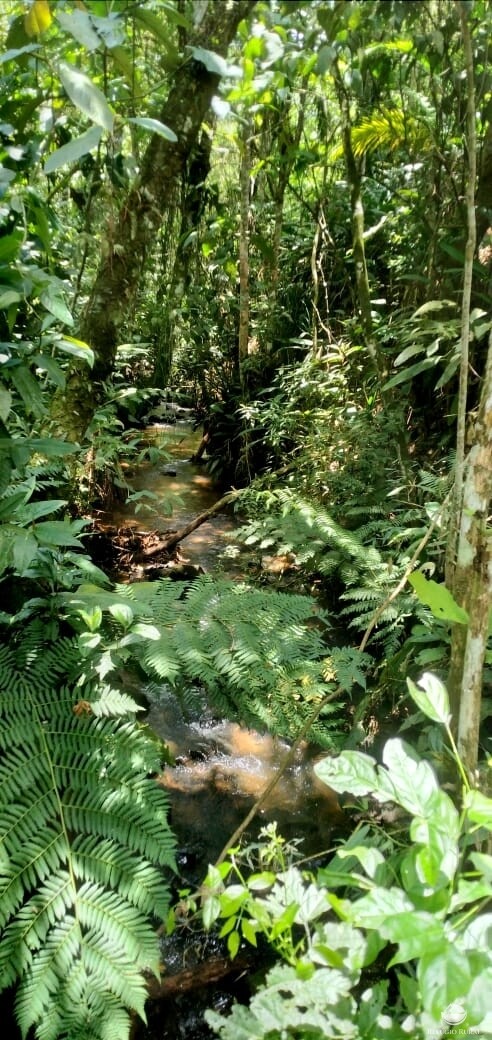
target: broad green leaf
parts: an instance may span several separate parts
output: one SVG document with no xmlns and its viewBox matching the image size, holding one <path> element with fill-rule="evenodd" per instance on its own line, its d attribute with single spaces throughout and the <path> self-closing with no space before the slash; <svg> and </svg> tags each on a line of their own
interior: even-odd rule
<svg viewBox="0 0 492 1040">
<path fill-rule="evenodd" d="M 411 679 L 407 679 L 407 684 L 410 695 L 421 711 L 431 720 L 445 725 L 449 723 L 451 717 L 449 699 L 446 688 L 440 680 L 431 673 L 424 673 L 417 686 Z"/>
<path fill-rule="evenodd" d="M 450 903 L 450 912 L 454 912 L 470 904 L 485 900 L 491 900 L 492 896 L 492 885 L 488 882 L 484 880 L 470 881 L 459 879 L 456 892 L 451 898 Z"/>
<path fill-rule="evenodd" d="M 436 366 L 439 362 L 439 356 L 429 357 L 403 370 L 388 380 L 381 389 L 386 391 L 400 384 L 411 380 L 419 374 Z"/>
<path fill-rule="evenodd" d="M 46 410 L 39 384 L 27 367 L 22 364 L 9 369 L 9 375 L 15 387 L 22 399 L 27 412 L 36 416 L 40 417 L 45 414 Z"/>
<path fill-rule="evenodd" d="M 444 944 L 441 953 L 434 950 L 423 951 L 418 968 L 418 977 L 424 1009 L 428 1011 L 435 1020 L 440 1021 L 442 1012 L 446 1010 L 450 1004 L 460 999 L 465 1001 L 472 982 L 472 978 L 469 962 L 465 952 L 459 949 L 455 944 Z"/>
<path fill-rule="evenodd" d="M 68 309 L 62 297 L 58 294 L 54 293 L 50 286 L 41 295 L 40 300 L 46 310 L 64 324 L 73 325 L 73 318 L 71 313 Z"/>
<path fill-rule="evenodd" d="M 83 10 L 75 8 L 69 12 L 58 11 L 56 16 L 58 21 L 64 30 L 69 33 L 81 44 L 89 51 L 93 51 L 99 48 L 102 44 L 102 40 L 95 31 L 89 14 Z"/>
<path fill-rule="evenodd" d="M 11 48 L 1 54 L 0 55 L 0 65 L 9 61 L 14 60 L 20 56 L 35 52 L 40 48 L 40 44 L 28 44 L 24 46 L 16 48 Z"/>
<path fill-rule="evenodd" d="M 21 441 L 21 440 L 14 442 L 18 445 L 23 445 L 29 454 L 38 453 L 50 457 L 55 457 L 68 455 L 79 451 L 78 445 L 53 438 L 30 438 Z M 0 439 L 0 448 L 4 442 L 3 439 Z"/>
<path fill-rule="evenodd" d="M 25 504 L 22 510 L 21 519 L 23 523 L 32 523 L 44 516 L 47 516 L 57 511 L 67 505 L 67 500 L 55 500 L 30 502 Z"/>
<path fill-rule="evenodd" d="M 414 571 L 408 579 L 420 601 L 431 609 L 432 614 L 437 618 L 455 623 L 468 624 L 469 620 L 467 612 L 457 604 L 451 593 L 444 584 L 439 584 L 432 580 L 428 580 L 421 571 Z"/>
<path fill-rule="evenodd" d="M 213 51 L 200 47 L 192 47 L 191 52 L 194 59 L 203 64 L 208 71 L 220 77 L 241 78 L 242 74 L 242 70 L 236 65 L 232 65 L 227 62 L 225 58 Z"/>
<path fill-rule="evenodd" d="M 95 606 L 86 611 L 82 610 L 78 611 L 79 616 L 90 632 L 95 632 L 100 628 L 103 615 L 100 607 Z"/>
<path fill-rule="evenodd" d="M 88 76 L 72 65 L 62 62 L 59 67 L 59 74 L 63 85 L 70 99 L 77 108 L 90 118 L 93 122 L 112 133 L 114 122 L 114 115 L 104 95 Z"/>
<path fill-rule="evenodd" d="M 209 930 L 217 919 L 219 918 L 221 910 L 221 904 L 220 900 L 217 896 L 211 895 L 204 898 L 202 914 L 204 929 Z"/>
<path fill-rule="evenodd" d="M 36 539 L 30 531 L 19 529 L 12 546 L 14 567 L 20 576 L 22 576 L 31 563 L 37 552 L 38 546 Z"/>
<path fill-rule="evenodd" d="M 4 289 L 3 292 L 0 288 L 0 309 L 7 310 L 12 304 L 19 303 L 22 299 L 22 295 L 15 290 L 11 289 Z"/>
<path fill-rule="evenodd" d="M 102 637 L 99 633 L 85 632 L 78 636 L 78 644 L 81 651 L 90 651 L 96 649 L 101 643 Z"/>
<path fill-rule="evenodd" d="M 394 366 L 398 367 L 403 364 L 411 358 L 425 350 L 425 344 L 412 344 L 404 349 L 394 360 Z"/>
<path fill-rule="evenodd" d="M 87 363 L 92 369 L 95 358 L 93 350 L 84 342 L 69 336 L 64 336 L 56 340 L 56 349 L 66 354 L 71 355 Z"/>
<path fill-rule="evenodd" d="M 33 355 L 32 360 L 33 362 L 39 370 L 46 373 L 55 385 L 61 388 L 65 387 L 66 381 L 65 374 L 56 360 L 48 355 Z"/>
<path fill-rule="evenodd" d="M 356 796 L 361 796 L 372 793 L 383 796 L 383 800 L 388 800 L 389 796 L 387 791 L 381 784 L 374 759 L 360 752 L 345 751 L 337 758 L 325 758 L 314 766 L 315 773 L 322 781 L 335 790 L 341 792 L 348 792 Z"/>
<path fill-rule="evenodd" d="M 403 913 L 387 919 L 380 927 L 381 935 L 390 942 L 398 944 L 398 950 L 391 960 L 390 965 L 406 963 L 425 954 L 438 953 L 442 948 L 445 937 L 443 921 L 435 915 L 424 911 L 418 911 L 414 908 L 411 912 Z"/>
<path fill-rule="evenodd" d="M 248 942 L 255 947 L 257 946 L 257 932 L 254 924 L 247 918 L 243 918 L 241 921 L 241 930 L 243 935 L 247 942 Z"/>
<path fill-rule="evenodd" d="M 132 623 L 134 616 L 132 609 L 127 604 L 119 603 L 109 607 L 109 612 L 122 627 L 127 628 Z"/>
<path fill-rule="evenodd" d="M 133 117 L 128 119 L 129 123 L 137 125 L 144 129 L 157 134 L 172 142 L 177 142 L 178 139 L 175 133 L 169 127 L 158 120 L 153 118 L 141 117 Z"/>
<path fill-rule="evenodd" d="M 238 931 L 232 931 L 229 935 L 227 941 L 227 945 L 229 956 L 233 961 L 238 952 L 240 944 L 240 937 Z"/>
<path fill-rule="evenodd" d="M 23 241 L 23 233 L 19 231 L 15 231 L 10 234 L 0 237 L 0 263 L 8 263 L 18 257 L 20 247 Z"/>
<path fill-rule="evenodd" d="M 470 819 L 475 823 L 492 830 L 492 799 L 488 797 L 478 790 L 471 790 L 466 793 L 464 801 L 464 806 Z"/>
<path fill-rule="evenodd" d="M 76 161 L 97 147 L 101 139 L 102 133 L 100 126 L 93 126 L 82 135 L 72 140 L 58 149 L 49 156 L 44 165 L 44 173 L 49 174 L 67 163 L 71 163 Z"/>
<path fill-rule="evenodd" d="M 150 640 L 155 641 L 160 639 L 161 633 L 160 629 L 153 625 L 147 623 L 139 622 L 133 627 L 132 632 L 137 635 Z"/>
<path fill-rule="evenodd" d="M 412 318 L 419 317 L 432 312 L 452 309 L 456 309 L 457 306 L 456 301 L 450 300 L 431 300 L 422 305 L 413 313 Z"/>
<path fill-rule="evenodd" d="M 366 846 L 360 846 L 347 849 L 342 847 L 337 850 L 338 856 L 341 860 L 353 856 L 358 860 L 369 877 L 374 878 L 378 867 L 385 862 L 384 857 L 380 850 Z"/>
<path fill-rule="evenodd" d="M 3 386 L 0 386 L 0 419 L 5 423 L 11 410 L 12 402 L 12 393 Z"/>
<path fill-rule="evenodd" d="M 68 546 L 80 548 L 83 547 L 81 541 L 72 534 L 72 524 L 68 521 L 47 521 L 36 525 L 35 530 L 36 536 L 41 543 L 51 546 L 58 547 Z"/>
<path fill-rule="evenodd" d="M 412 902 L 400 888 L 391 887 L 389 888 L 375 888 L 370 892 L 352 903 L 350 919 L 356 927 L 381 929 L 387 921 L 392 921 L 396 916 L 404 914 L 406 916 L 415 911 Z"/>
<path fill-rule="evenodd" d="M 394 738 L 387 741 L 383 750 L 383 761 L 387 769 L 386 778 L 386 792 L 392 792 L 391 798 L 414 815 L 426 817 L 432 810 L 433 798 L 438 787 L 435 775 L 429 764 L 417 756 L 414 751 L 399 738 Z"/>
<path fill-rule="evenodd" d="M 169 25 L 152 12 L 145 8 L 136 8 L 133 14 L 134 18 L 143 23 L 157 38 L 163 42 L 168 42 L 170 34 Z M 193 28 L 191 23 L 185 16 L 169 3 L 161 3 L 161 7 L 165 10 L 168 18 L 189 32 Z"/>
</svg>

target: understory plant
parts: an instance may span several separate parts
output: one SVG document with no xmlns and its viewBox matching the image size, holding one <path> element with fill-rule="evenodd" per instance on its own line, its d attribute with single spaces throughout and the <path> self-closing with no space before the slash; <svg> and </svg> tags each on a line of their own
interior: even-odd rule
<svg viewBox="0 0 492 1040">
<path fill-rule="evenodd" d="M 352 751 L 320 761 L 315 768 L 320 781 L 362 803 L 366 818 L 338 848 L 327 866 L 313 873 L 289 857 L 276 834 L 267 834 L 256 869 L 251 873 L 243 850 L 231 849 L 227 860 L 210 869 L 203 888 L 203 919 L 208 928 L 217 921 L 233 958 L 243 943 L 256 946 L 261 935 L 279 958 L 251 999 L 249 1007 L 236 1004 L 227 1018 L 209 1010 L 206 1020 L 221 1040 L 323 1040 L 327 1037 L 355 1040 L 397 1040 L 452 1035 L 462 1023 L 464 1032 L 483 1037 L 491 1033 L 490 987 L 492 979 L 491 929 L 492 861 L 489 838 L 492 827 L 492 799 L 471 786 L 455 748 L 451 732 L 447 692 L 439 680 L 428 672 L 417 686 L 409 680 L 410 695 L 427 718 L 444 726 L 460 792 L 456 803 L 440 783 L 431 766 L 398 737 L 386 742 L 380 766 L 370 755 Z"/>
<path fill-rule="evenodd" d="M 32 1031 L 39 1040 L 127 1040 L 132 1010 L 145 1017 L 146 985 L 143 970 L 159 974 L 155 921 L 161 920 L 168 908 L 170 872 L 174 871 L 174 839 L 168 823 L 166 793 L 152 778 L 160 769 L 162 752 L 136 720 L 137 704 L 94 673 L 87 675 L 76 636 L 63 636 L 43 618 L 10 632 L 9 646 L 0 646 L 0 970 L 0 990 L 16 985 L 15 1013 L 23 1038 Z"/>
</svg>

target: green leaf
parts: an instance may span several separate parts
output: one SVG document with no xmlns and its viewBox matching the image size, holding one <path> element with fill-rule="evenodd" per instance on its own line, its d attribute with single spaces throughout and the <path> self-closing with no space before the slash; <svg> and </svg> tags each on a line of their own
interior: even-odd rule
<svg viewBox="0 0 492 1040">
<path fill-rule="evenodd" d="M 11 289 L 6 289 L 3 291 L 0 290 L 0 309 L 6 310 L 13 304 L 20 302 L 23 298 L 21 294 L 15 290 Z"/>
<path fill-rule="evenodd" d="M 229 935 L 227 941 L 227 946 L 230 958 L 234 960 L 238 952 L 240 944 L 240 937 L 238 931 L 232 931 Z"/>
<path fill-rule="evenodd" d="M 35 537 L 28 531 L 19 529 L 13 542 L 13 561 L 14 567 L 18 574 L 22 576 L 31 563 L 38 550 L 38 544 Z"/>
<path fill-rule="evenodd" d="M 204 65 L 207 71 L 220 77 L 241 78 L 242 74 L 242 70 L 236 65 L 231 65 L 220 55 L 210 50 L 200 47 L 192 47 L 191 52 L 194 59 Z"/>
<path fill-rule="evenodd" d="M 65 336 L 56 340 L 56 349 L 64 353 L 75 357 L 87 363 L 92 369 L 95 359 L 94 353 L 90 346 L 84 342 L 69 336 Z"/>
<path fill-rule="evenodd" d="M 40 44 L 31 43 L 17 48 L 11 48 L 0 54 L 0 64 L 16 59 L 20 56 L 30 54 L 40 49 Z"/>
<path fill-rule="evenodd" d="M 9 375 L 15 387 L 22 399 L 27 413 L 40 417 L 44 415 L 46 410 L 39 384 L 27 367 L 23 365 L 16 365 L 9 369 Z"/>
<path fill-rule="evenodd" d="M 31 523 L 43 516 L 49 515 L 53 513 L 67 505 L 67 500 L 47 500 L 49 501 L 30 502 L 25 505 L 22 510 L 22 523 Z"/>
<path fill-rule="evenodd" d="M 68 546 L 82 548 L 82 544 L 79 539 L 74 536 L 72 532 L 72 524 L 68 521 L 47 521 L 36 525 L 35 532 L 38 539 L 41 543 L 51 546 Z"/>
<path fill-rule="evenodd" d="M 436 366 L 440 360 L 439 356 L 434 357 L 429 357 L 405 369 L 394 376 L 383 385 L 382 390 L 386 391 L 400 384 L 411 380 L 416 376 Z"/>
<path fill-rule="evenodd" d="M 488 797 L 478 790 L 472 790 L 465 793 L 464 806 L 470 819 L 475 823 L 492 830 L 492 799 Z"/>
<path fill-rule="evenodd" d="M 44 165 L 44 174 L 50 174 L 65 164 L 75 162 L 98 146 L 102 136 L 102 129 L 98 126 L 93 126 L 83 134 L 62 146 L 49 156 Z"/>
<path fill-rule="evenodd" d="M 60 321 L 65 324 L 73 325 L 73 318 L 71 313 L 68 309 L 62 297 L 54 291 L 50 285 L 41 295 L 40 300 L 44 307 Z"/>
<path fill-rule="evenodd" d="M 323 782 L 337 791 L 350 793 L 356 796 L 361 796 L 378 791 L 380 785 L 375 762 L 371 757 L 360 752 L 346 751 L 337 758 L 325 758 L 314 766 L 314 772 Z"/>
<path fill-rule="evenodd" d="M 133 117 L 128 119 L 129 123 L 137 125 L 142 128 L 163 137 L 167 140 L 173 143 L 179 141 L 174 131 L 165 124 L 163 124 L 160 120 L 148 117 Z"/>
<path fill-rule="evenodd" d="M 411 679 L 407 679 L 407 684 L 410 695 L 422 712 L 433 721 L 446 725 L 451 721 L 449 699 L 446 688 L 438 678 L 430 673 L 424 673 L 417 687 Z"/>
<path fill-rule="evenodd" d="M 8 235 L 5 235 L 0 238 L 0 263 L 8 263 L 17 258 L 24 236 L 22 231 L 15 231 Z"/>
<path fill-rule="evenodd" d="M 348 850 L 342 847 L 338 849 L 338 856 L 340 859 L 349 858 L 353 856 L 358 859 L 366 873 L 370 878 L 374 878 L 378 867 L 385 862 L 384 856 L 379 849 L 365 846 L 361 846 L 355 847 L 351 846 Z"/>
<path fill-rule="evenodd" d="M 33 362 L 40 371 L 45 371 L 54 384 L 60 388 L 64 388 L 66 384 L 65 374 L 55 359 L 48 355 L 33 355 L 32 360 Z"/>
<path fill-rule="evenodd" d="M 209 930 L 217 919 L 220 917 L 221 907 L 220 899 L 214 895 L 210 895 L 204 899 L 202 915 L 203 919 L 204 929 Z"/>
<path fill-rule="evenodd" d="M 102 44 L 102 40 L 94 30 L 90 16 L 84 10 L 74 9 L 67 13 L 59 10 L 56 15 L 57 19 L 64 30 L 69 33 L 90 52 L 99 48 Z"/>
<path fill-rule="evenodd" d="M 457 604 L 451 593 L 444 584 L 439 584 L 432 580 L 428 580 L 421 571 L 414 571 L 408 579 L 420 601 L 431 609 L 434 616 L 442 620 L 464 624 L 468 624 L 469 620 L 467 612 Z"/>
<path fill-rule="evenodd" d="M 110 605 L 109 610 L 110 614 L 114 617 L 118 624 L 127 629 L 132 622 L 134 617 L 134 613 L 129 605 L 122 603 Z"/>
<path fill-rule="evenodd" d="M 386 778 L 386 792 L 392 792 L 392 799 L 414 815 L 426 817 L 432 811 L 434 794 L 438 789 L 437 780 L 431 766 L 425 761 L 419 758 L 410 746 L 405 744 L 400 738 L 394 738 L 387 741 L 383 750 L 383 761 L 387 769 Z"/>
<path fill-rule="evenodd" d="M 6 422 L 11 409 L 12 403 L 12 393 L 3 386 L 0 386 L 0 418 L 4 423 Z"/>
<path fill-rule="evenodd" d="M 241 930 L 244 938 L 248 942 L 255 947 L 257 946 L 257 933 L 255 925 L 247 918 L 243 918 L 241 921 Z"/>
<path fill-rule="evenodd" d="M 472 977 L 468 959 L 465 953 L 454 944 L 449 944 L 440 952 L 433 950 L 428 952 L 423 951 L 418 968 L 418 977 L 424 1009 L 430 1013 L 435 1020 L 440 1021 L 442 1012 L 446 1010 L 450 1004 L 460 999 L 466 1000 L 472 981 Z"/>
<path fill-rule="evenodd" d="M 88 76 L 72 65 L 62 62 L 59 67 L 59 75 L 66 92 L 73 104 L 96 124 L 112 133 L 114 124 L 114 115 L 104 95 Z"/>
</svg>

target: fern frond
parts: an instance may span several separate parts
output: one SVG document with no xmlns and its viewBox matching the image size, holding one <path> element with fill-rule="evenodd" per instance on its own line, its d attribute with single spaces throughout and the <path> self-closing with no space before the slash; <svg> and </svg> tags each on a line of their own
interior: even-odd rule
<svg viewBox="0 0 492 1040">
<path fill-rule="evenodd" d="M 3 930 L 0 946 L 0 987 L 18 982 L 16 1013 L 23 1036 L 32 1028 L 38 1040 L 58 1040 L 59 1036 L 127 1040 L 129 1007 L 143 1015 L 146 992 L 142 969 L 158 970 L 158 948 L 148 916 L 165 914 L 169 895 L 162 868 L 174 868 L 174 841 L 168 826 L 166 793 L 148 775 L 158 771 L 160 762 L 155 743 L 129 718 L 110 718 L 107 712 L 125 708 L 120 694 L 97 685 L 92 689 L 93 701 L 104 706 L 99 717 L 73 713 L 81 695 L 77 680 L 80 657 L 76 640 L 58 640 L 53 646 L 40 648 L 40 629 L 33 624 L 11 648 L 0 647 L 0 743 L 4 751 L 0 762 L 0 919 Z"/>
</svg>

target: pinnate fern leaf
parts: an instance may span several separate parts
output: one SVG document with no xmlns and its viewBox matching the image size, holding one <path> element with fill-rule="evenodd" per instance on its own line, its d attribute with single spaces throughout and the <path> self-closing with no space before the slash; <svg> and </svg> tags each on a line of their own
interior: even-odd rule
<svg viewBox="0 0 492 1040">
<path fill-rule="evenodd" d="M 65 639 L 41 650 L 40 631 L 33 626 L 17 646 L 0 648 L 0 923 L 0 986 L 4 988 L 18 982 L 16 1013 L 23 1037 L 33 1028 L 37 1040 L 127 1040 L 130 1008 L 144 1016 L 146 989 L 142 969 L 158 972 L 158 949 L 150 915 L 162 918 L 168 906 L 168 890 L 163 871 L 173 865 L 173 839 L 168 825 L 166 794 L 150 777 L 160 766 L 156 745 L 130 717 L 107 717 L 112 703 L 120 714 L 126 705 L 113 690 L 93 688 L 93 702 L 103 704 L 100 716 L 76 710 L 81 693 L 76 680 L 80 659 L 76 640 Z"/>
</svg>

